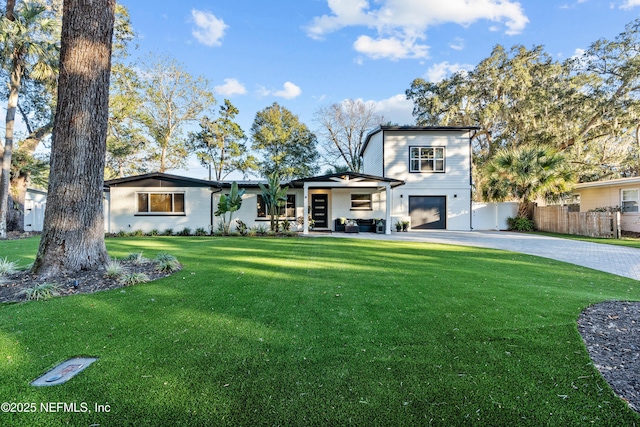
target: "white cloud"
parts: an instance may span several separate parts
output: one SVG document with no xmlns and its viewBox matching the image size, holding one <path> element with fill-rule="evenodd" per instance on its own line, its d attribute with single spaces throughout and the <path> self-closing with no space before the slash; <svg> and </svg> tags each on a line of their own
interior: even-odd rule
<svg viewBox="0 0 640 427">
<path fill-rule="evenodd" d="M 622 9 L 630 9 L 637 6 L 640 6 L 640 0 L 627 0 L 619 7 Z"/>
<path fill-rule="evenodd" d="M 375 58 L 422 58 L 426 56 L 427 46 L 415 43 L 426 38 L 425 32 L 429 27 L 447 23 L 452 23 L 467 26 L 481 20 L 487 20 L 494 23 L 494 28 L 503 28 L 506 34 L 516 34 L 521 32 L 529 21 L 520 3 L 513 0 L 445 0 L 360 0 L 347 1 L 341 0 L 326 0 L 332 13 L 314 18 L 306 29 L 309 36 L 315 39 L 322 39 L 325 35 L 347 27 L 364 27 L 374 30 L 375 36 L 363 34 L 358 37 L 354 45 L 361 52 Z M 388 49 L 397 49 L 396 53 L 390 54 Z M 626 0 L 635 2 L 640 0 Z"/>
<path fill-rule="evenodd" d="M 465 46 L 464 41 L 465 40 L 459 37 L 456 37 L 449 45 L 450 48 L 458 51 L 463 50 Z"/>
<path fill-rule="evenodd" d="M 245 87 L 238 80 L 234 78 L 226 78 L 223 85 L 214 86 L 214 91 L 219 94 L 225 96 L 230 96 L 240 94 L 244 94 L 247 92 Z"/>
<path fill-rule="evenodd" d="M 405 125 L 409 125 L 415 123 L 415 119 L 412 114 L 413 108 L 413 101 L 406 99 L 405 94 L 398 94 L 386 99 L 378 101 L 366 101 L 373 103 L 375 107 L 376 113 L 382 115 L 385 123 L 390 122 L 394 124 Z"/>
<path fill-rule="evenodd" d="M 368 56 L 374 59 L 386 58 L 393 60 L 397 60 L 405 58 L 428 58 L 428 46 L 417 44 L 415 40 L 407 39 L 401 40 L 394 37 L 388 38 L 379 38 L 375 40 L 368 36 L 362 34 L 354 43 L 355 50 Z"/>
<path fill-rule="evenodd" d="M 298 97 L 302 93 L 301 88 L 293 83 L 289 82 L 285 82 L 283 86 L 283 90 L 274 92 L 274 96 L 282 97 L 286 99 L 292 99 Z"/>
<path fill-rule="evenodd" d="M 208 46 L 221 46 L 221 39 L 223 38 L 225 31 L 228 27 L 223 20 L 218 18 L 209 12 L 193 9 L 191 12 L 196 28 L 192 29 L 192 35 L 201 43 Z"/>
<path fill-rule="evenodd" d="M 292 99 L 298 97 L 302 92 L 301 88 L 291 82 L 286 81 L 283 86 L 283 89 L 278 91 L 273 91 L 261 86 L 258 90 L 259 96 L 268 96 L 272 95 L 277 97 L 281 97 L 287 99 Z"/>
<path fill-rule="evenodd" d="M 439 63 L 434 65 L 429 68 L 425 76 L 428 81 L 433 82 L 438 82 L 444 79 L 450 75 L 460 71 L 468 71 L 472 70 L 475 66 L 468 64 L 451 64 L 446 61 Z"/>
</svg>

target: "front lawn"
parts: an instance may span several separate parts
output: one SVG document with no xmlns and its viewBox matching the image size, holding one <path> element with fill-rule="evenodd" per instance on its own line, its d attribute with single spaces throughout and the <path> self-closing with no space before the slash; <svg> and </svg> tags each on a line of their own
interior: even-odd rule
<svg viewBox="0 0 640 427">
<path fill-rule="evenodd" d="M 579 313 L 588 305 L 606 300 L 640 300 L 639 282 L 541 258 L 492 250 L 420 243 L 321 238 L 305 239 L 158 237 L 107 240 L 110 255 L 119 257 L 142 250 L 151 259 L 158 252 L 172 253 L 185 265 L 181 272 L 156 282 L 94 294 L 0 306 L 0 401 L 37 404 L 36 413 L 0 413 L 0 425 L 27 426 L 93 425 L 108 426 L 248 426 L 271 425 L 302 426 L 346 425 L 369 426 L 461 425 L 496 426 L 531 425 L 638 425 L 640 417 L 615 396 L 591 363 L 575 325 Z M 35 388 L 28 383 L 55 365 L 73 356 L 94 356 L 100 359 L 65 385 Z M 37 240 L 0 242 L 0 256 L 23 261 L 36 255 Z M 84 403 L 90 412 L 42 412 L 40 405 L 47 402 Z M 95 404 L 110 411 L 95 413 Z"/>
</svg>

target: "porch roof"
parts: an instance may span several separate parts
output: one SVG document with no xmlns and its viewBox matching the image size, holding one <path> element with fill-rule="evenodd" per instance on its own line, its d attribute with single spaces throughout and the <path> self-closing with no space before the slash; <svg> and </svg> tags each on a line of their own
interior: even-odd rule
<svg viewBox="0 0 640 427">
<path fill-rule="evenodd" d="M 333 186 L 342 186 L 347 187 L 354 183 L 372 183 L 379 182 L 389 183 L 392 188 L 402 185 L 406 182 L 400 180 L 352 172 L 341 172 L 339 173 L 335 173 L 311 177 L 293 180 L 289 183 L 294 187 L 302 187 L 306 182 L 321 183 L 329 183 Z"/>
</svg>

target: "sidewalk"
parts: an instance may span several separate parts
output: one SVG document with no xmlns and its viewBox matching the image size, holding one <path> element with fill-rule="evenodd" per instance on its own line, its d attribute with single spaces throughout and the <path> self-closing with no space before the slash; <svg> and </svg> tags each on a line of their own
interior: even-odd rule
<svg viewBox="0 0 640 427">
<path fill-rule="evenodd" d="M 630 278 L 640 281 L 640 249 L 623 247 L 614 245 L 602 244 L 530 234 L 496 231 L 454 231 L 433 230 L 429 231 L 413 231 L 398 233 L 393 233 L 389 235 L 370 233 L 347 234 L 343 233 L 332 233 L 330 237 L 345 238 L 358 238 L 376 240 L 395 240 L 436 243 L 491 248 L 523 253 L 557 260 L 582 266 Z"/>
</svg>

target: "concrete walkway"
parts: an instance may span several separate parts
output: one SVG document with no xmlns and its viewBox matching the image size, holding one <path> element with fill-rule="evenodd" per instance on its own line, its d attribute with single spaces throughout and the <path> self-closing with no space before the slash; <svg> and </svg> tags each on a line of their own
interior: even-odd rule
<svg viewBox="0 0 640 427">
<path fill-rule="evenodd" d="M 376 240 L 395 240 L 438 243 L 498 249 L 522 253 L 549 258 L 594 269 L 634 279 L 640 281 L 640 249 L 604 244 L 600 244 L 538 235 L 496 231 L 449 231 L 434 230 L 430 231 L 415 231 L 396 233 L 389 235 L 370 233 L 347 234 L 343 233 L 332 233 L 331 237 L 348 238 L 360 238 Z"/>
</svg>

